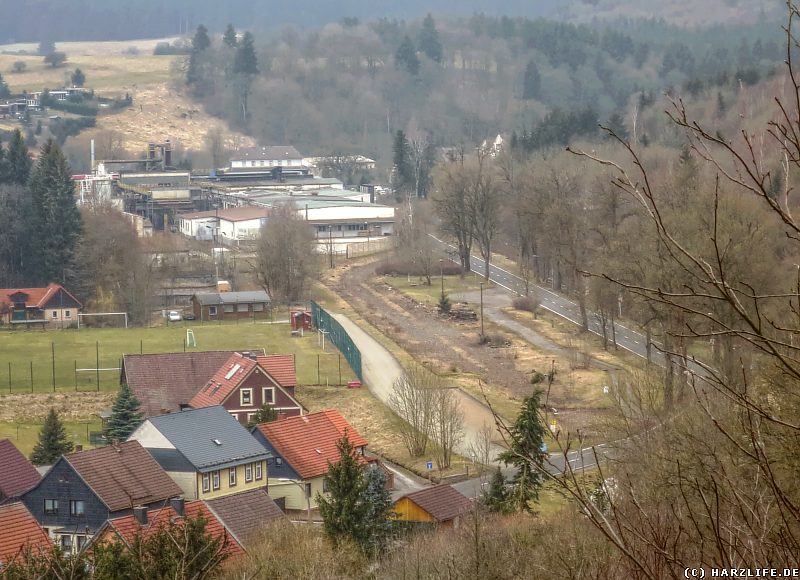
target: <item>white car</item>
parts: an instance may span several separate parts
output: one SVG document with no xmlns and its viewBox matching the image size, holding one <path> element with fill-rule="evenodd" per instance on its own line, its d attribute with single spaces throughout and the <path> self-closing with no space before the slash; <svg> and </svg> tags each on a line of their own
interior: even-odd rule
<svg viewBox="0 0 800 580">
<path fill-rule="evenodd" d="M 177 311 L 169 311 L 168 316 L 169 323 L 170 322 L 178 322 L 182 320 L 182 315 Z"/>
</svg>

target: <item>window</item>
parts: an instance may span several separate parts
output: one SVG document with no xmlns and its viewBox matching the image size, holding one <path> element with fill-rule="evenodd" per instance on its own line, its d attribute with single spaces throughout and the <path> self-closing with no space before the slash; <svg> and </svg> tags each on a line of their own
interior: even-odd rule
<svg viewBox="0 0 800 580">
<path fill-rule="evenodd" d="M 76 536 L 77 544 L 77 550 L 78 552 L 82 551 L 83 548 L 86 542 L 86 536 L 78 535 L 80 536 Z"/>
<path fill-rule="evenodd" d="M 248 304 L 246 303 L 239 303 L 241 304 L 237 304 L 237 312 L 248 312 Z"/>
<path fill-rule="evenodd" d="M 329 488 L 328 482 L 328 478 L 324 478 L 323 480 L 323 484 L 322 489 L 323 487 L 323 493 L 328 493 L 328 486 Z"/>
<path fill-rule="evenodd" d="M 234 311 L 234 304 L 226 304 L 224 305 L 223 306 L 223 311 L 226 313 L 233 313 Z"/>
<path fill-rule="evenodd" d="M 281 466 L 282 464 L 282 458 L 278 457 L 276 459 L 276 464 L 277 466 Z"/>
<path fill-rule="evenodd" d="M 204 473 L 202 476 L 202 486 L 203 492 L 209 492 L 210 490 L 210 477 L 208 473 Z"/>
<path fill-rule="evenodd" d="M 261 462 L 257 462 L 256 464 L 255 462 L 255 479 L 257 480 L 261 480 L 262 478 L 262 464 Z"/>
<path fill-rule="evenodd" d="M 54 499 L 44 499 L 44 513 L 49 516 L 50 514 L 54 515 L 58 514 L 58 500 Z"/>
<path fill-rule="evenodd" d="M 245 467 L 245 482 L 251 482 L 253 479 L 253 465 L 251 464 L 246 464 Z"/>
<path fill-rule="evenodd" d="M 263 387 L 262 390 L 262 403 L 266 404 L 267 403 L 274 403 L 274 387 Z"/>
<path fill-rule="evenodd" d="M 217 314 L 217 307 L 215 306 L 209 306 L 208 311 L 209 316 L 216 316 Z"/>
<path fill-rule="evenodd" d="M 247 421 L 250 422 L 255 415 L 256 413 L 252 412 L 254 413 L 247 413 Z"/>
<path fill-rule="evenodd" d="M 212 486 L 214 490 L 219 490 L 220 488 L 220 473 L 217 469 L 217 471 L 212 472 Z"/>
<path fill-rule="evenodd" d="M 236 468 L 232 466 L 229 470 L 229 487 L 233 487 L 236 486 L 237 481 L 237 477 Z"/>
<path fill-rule="evenodd" d="M 254 303 L 253 306 L 253 311 L 256 312 L 263 312 L 264 310 L 264 303 Z"/>
<path fill-rule="evenodd" d="M 68 553 L 72 553 L 72 535 L 61 535 L 61 547 L 63 552 Z"/>
<path fill-rule="evenodd" d="M 312 488 L 311 483 L 306 483 L 305 486 L 305 493 L 306 497 L 311 497 L 312 492 Z"/>
<path fill-rule="evenodd" d="M 65 310 L 64 313 L 64 317 L 67 318 L 71 318 L 71 311 L 69 310 Z M 81 538 L 80 536 L 79 539 Z"/>
<path fill-rule="evenodd" d="M 58 317 L 58 311 L 54 310 L 52 312 L 52 317 L 53 319 L 57 319 Z"/>
<path fill-rule="evenodd" d="M 252 406 L 252 388 L 246 389 L 240 389 L 240 404 L 244 406 Z"/>
<path fill-rule="evenodd" d="M 85 506 L 84 501 L 80 500 L 70 500 L 70 516 L 83 516 L 85 513 Z"/>
</svg>

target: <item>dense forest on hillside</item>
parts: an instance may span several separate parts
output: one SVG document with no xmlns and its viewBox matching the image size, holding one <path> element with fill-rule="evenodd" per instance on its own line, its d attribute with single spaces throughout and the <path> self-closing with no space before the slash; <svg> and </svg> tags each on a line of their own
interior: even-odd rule
<svg viewBox="0 0 800 580">
<path fill-rule="evenodd" d="M 365 23 L 354 20 L 303 31 L 291 28 L 274 34 L 246 35 L 246 42 L 254 48 L 246 71 L 240 64 L 245 39 L 202 34 L 186 64 L 185 81 L 194 97 L 210 111 L 265 143 L 292 143 L 309 155 L 364 153 L 389 167 L 392 138 L 399 129 L 441 147 L 473 147 L 485 139 L 516 132 L 530 149 L 566 144 L 571 135 L 595 135 L 598 121 L 630 127 L 632 111 L 650 105 L 664 92 L 702 98 L 724 95 L 769 76 L 784 57 L 779 28 L 766 22 L 736 27 L 719 26 L 693 31 L 654 21 L 627 21 L 612 25 L 575 25 L 552 21 L 477 16 L 436 20 L 432 17 L 407 23 L 386 19 Z"/>
<path fill-rule="evenodd" d="M 595 18 L 656 17 L 683 24 L 701 23 L 750 22 L 762 15 L 771 17 L 782 8 L 782 3 L 771 0 L 705 0 L 700 4 L 686 0 L 659 2 L 652 0 L 498 0 L 489 4 L 475 0 L 410 0 L 402 3 L 389 0 L 343 0 L 336 2 L 309 0 L 293 3 L 274 3 L 233 0 L 222 2 L 206 0 L 176 0 L 166 3 L 153 0 L 110 0 L 101 3 L 89 0 L 62 1 L 58 0 L 27 0 L 23 2 L 0 0 L 0 43 L 21 42 L 85 40 L 121 40 L 137 38 L 154 38 L 182 34 L 201 23 L 220 33 L 228 22 L 257 31 L 280 28 L 286 25 L 319 26 L 351 16 L 366 20 L 381 18 L 417 18 L 429 11 L 444 14 L 473 14 L 558 18 L 567 21 L 590 21 Z"/>
</svg>

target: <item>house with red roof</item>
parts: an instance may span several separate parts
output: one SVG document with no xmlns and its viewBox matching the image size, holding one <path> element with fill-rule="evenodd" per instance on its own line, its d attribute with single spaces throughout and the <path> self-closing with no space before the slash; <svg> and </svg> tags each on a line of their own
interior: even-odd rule
<svg viewBox="0 0 800 580">
<path fill-rule="evenodd" d="M 255 438 L 262 443 L 273 456 L 268 470 L 268 487 L 270 496 L 277 500 L 283 498 L 285 510 L 308 510 L 316 508 L 316 495 L 327 493 L 327 477 L 329 463 L 336 463 L 341 458 L 336 443 L 346 434 L 364 464 L 377 462 L 376 458 L 367 456 L 366 449 L 368 443 L 358 432 L 337 410 L 327 410 L 257 425 L 252 432 Z"/>
<path fill-rule="evenodd" d="M 42 478 L 37 470 L 9 439 L 1 439 L 0 444 L 0 503 L 5 503 L 19 497 L 25 492 L 37 485 Z"/>
<path fill-rule="evenodd" d="M 199 500 L 184 501 L 183 499 L 173 499 L 166 505 L 154 509 L 136 508 L 133 514 L 107 520 L 96 534 L 89 546 L 107 544 L 113 542 L 120 542 L 130 550 L 137 536 L 147 539 L 161 528 L 174 524 L 180 526 L 187 518 L 196 519 L 201 516 L 206 522 L 205 533 L 215 539 L 222 538 L 222 549 L 231 557 L 243 554 L 244 550 L 242 546 L 204 502 Z"/>
<path fill-rule="evenodd" d="M 52 547 L 52 543 L 48 535 L 21 501 L 0 505 L 0 569 L 25 551 L 29 549 L 35 554 L 49 551 Z"/>
<path fill-rule="evenodd" d="M 75 297 L 59 284 L 51 283 L 47 287 L 37 288 L 0 289 L 0 324 L 22 325 L 41 324 L 45 325 L 54 324 L 69 325 L 78 321 L 78 314 L 83 306 Z"/>
<path fill-rule="evenodd" d="M 280 416 L 291 417 L 301 415 L 304 409 L 294 396 L 297 382 L 294 358 L 289 355 L 280 355 L 260 356 L 253 354 L 233 353 L 189 402 L 189 406 L 195 409 L 221 405 L 242 424 L 246 424 L 261 406 L 266 405 L 272 406 Z"/>
</svg>

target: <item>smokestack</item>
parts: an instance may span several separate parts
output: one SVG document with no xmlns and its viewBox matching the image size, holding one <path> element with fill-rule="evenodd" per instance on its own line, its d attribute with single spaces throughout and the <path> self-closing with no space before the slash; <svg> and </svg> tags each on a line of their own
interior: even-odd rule
<svg viewBox="0 0 800 580">
<path fill-rule="evenodd" d="M 137 522 L 141 525 L 146 525 L 148 520 L 147 513 L 147 507 L 143 506 L 137 506 L 133 508 L 133 514 Z"/>
</svg>

